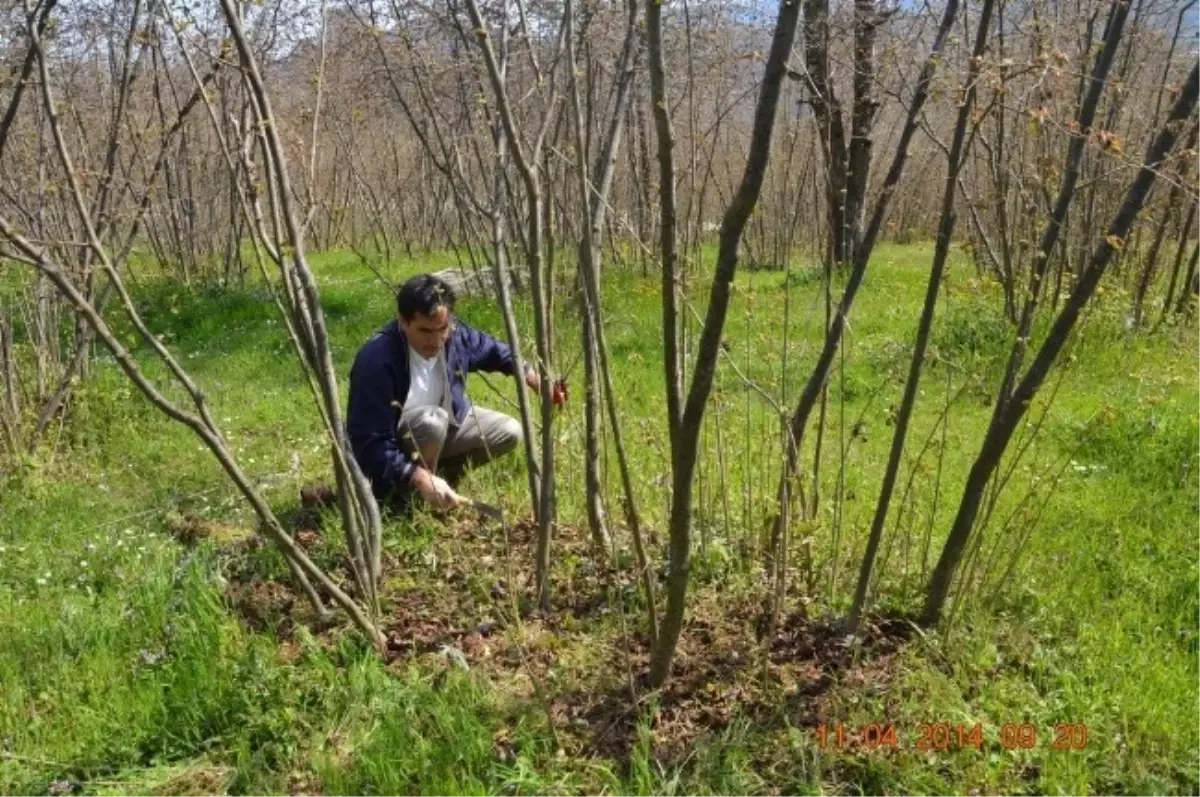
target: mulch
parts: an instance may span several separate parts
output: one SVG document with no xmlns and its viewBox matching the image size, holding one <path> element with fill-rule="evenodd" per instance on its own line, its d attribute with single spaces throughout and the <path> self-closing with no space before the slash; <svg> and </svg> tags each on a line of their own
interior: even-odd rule
<svg viewBox="0 0 1200 797">
<path fill-rule="evenodd" d="M 539 611 L 533 601 L 537 524 L 525 517 L 506 528 L 468 513 L 447 515 L 431 550 L 418 561 L 386 560 L 381 588 L 388 659 L 399 668 L 415 660 L 433 669 L 465 668 L 488 680 L 517 711 L 532 700 L 540 701 L 561 745 L 573 753 L 627 760 L 642 725 L 651 735 L 655 757 L 662 761 L 684 761 L 699 739 L 724 730 L 739 716 L 764 727 L 813 727 L 827 719 L 826 699 L 837 686 L 885 690 L 895 674 L 895 657 L 909 639 L 914 626 L 902 617 L 867 617 L 857 637 L 847 635 L 839 622 L 796 611 L 778 619 L 771 640 L 765 640 L 762 595 L 731 591 L 712 584 L 692 584 L 688 613 L 667 684 L 657 691 L 647 687 L 650 650 L 635 574 L 598 562 L 585 529 L 559 527 L 553 546 L 550 612 Z M 302 601 L 282 582 L 249 580 L 229 584 L 228 602 L 251 628 L 277 633 L 286 647 Z M 306 494 L 293 531 L 307 548 L 323 544 L 316 510 L 328 502 L 329 495 Z M 497 755 L 512 756 L 511 739 L 497 741 Z"/>
</svg>

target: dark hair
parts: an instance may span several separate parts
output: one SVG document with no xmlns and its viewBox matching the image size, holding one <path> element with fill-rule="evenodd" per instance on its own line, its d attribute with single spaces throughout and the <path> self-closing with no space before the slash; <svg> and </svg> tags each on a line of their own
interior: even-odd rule
<svg viewBox="0 0 1200 797">
<path fill-rule="evenodd" d="M 453 310 L 456 298 L 454 291 L 445 281 L 432 274 L 421 274 L 406 281 L 397 294 L 397 308 L 399 315 L 406 320 L 411 320 L 416 314 L 433 315 L 438 307 L 446 307 L 449 312 Z"/>
</svg>

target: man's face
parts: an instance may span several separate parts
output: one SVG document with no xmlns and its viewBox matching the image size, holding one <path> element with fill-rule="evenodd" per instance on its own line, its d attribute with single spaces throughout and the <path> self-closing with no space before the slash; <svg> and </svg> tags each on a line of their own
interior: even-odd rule
<svg viewBox="0 0 1200 797">
<path fill-rule="evenodd" d="M 417 353 L 426 358 L 434 358 L 440 353 L 451 332 L 451 318 L 447 307 L 439 306 L 429 315 L 417 313 L 410 319 L 400 318 L 399 322 L 402 330 L 406 336 L 409 344 Z"/>
</svg>

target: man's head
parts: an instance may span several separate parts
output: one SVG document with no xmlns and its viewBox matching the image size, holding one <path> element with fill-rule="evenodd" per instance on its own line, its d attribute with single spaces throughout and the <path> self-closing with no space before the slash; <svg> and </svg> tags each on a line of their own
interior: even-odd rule
<svg viewBox="0 0 1200 797">
<path fill-rule="evenodd" d="M 437 356 L 449 337 L 452 327 L 451 313 L 455 302 L 455 295 L 449 285 L 435 275 L 423 274 L 406 281 L 397 295 L 397 306 L 400 326 L 412 348 L 423 357 L 430 358 Z"/>
</svg>

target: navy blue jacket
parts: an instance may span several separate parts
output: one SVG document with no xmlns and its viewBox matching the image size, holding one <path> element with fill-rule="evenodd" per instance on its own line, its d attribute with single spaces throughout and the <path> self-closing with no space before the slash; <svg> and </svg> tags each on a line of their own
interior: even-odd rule
<svg viewBox="0 0 1200 797">
<path fill-rule="evenodd" d="M 409 343 L 394 319 L 377 332 L 358 352 L 350 373 L 349 404 L 347 414 L 347 431 L 355 458 L 378 496 L 384 496 L 396 485 L 409 482 L 415 466 L 411 455 L 398 444 L 397 431 L 401 411 L 410 388 Z M 465 394 L 465 374 L 474 370 L 513 374 L 514 365 L 510 347 L 487 334 L 476 330 L 455 318 L 452 332 L 445 346 L 445 353 L 452 407 L 456 422 L 461 423 L 471 406 Z"/>
</svg>

